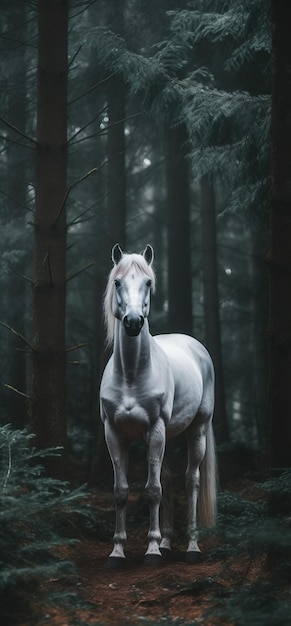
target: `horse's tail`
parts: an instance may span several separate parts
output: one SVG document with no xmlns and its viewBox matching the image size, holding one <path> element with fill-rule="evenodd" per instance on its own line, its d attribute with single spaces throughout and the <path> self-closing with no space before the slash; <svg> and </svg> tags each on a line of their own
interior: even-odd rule
<svg viewBox="0 0 291 626">
<path fill-rule="evenodd" d="M 215 444 L 212 423 L 209 426 L 206 437 L 206 452 L 200 467 L 200 485 L 198 499 L 198 511 L 200 524 L 205 527 L 209 527 L 214 526 L 216 518 L 216 506 L 217 484 L 217 470 Z"/>
</svg>

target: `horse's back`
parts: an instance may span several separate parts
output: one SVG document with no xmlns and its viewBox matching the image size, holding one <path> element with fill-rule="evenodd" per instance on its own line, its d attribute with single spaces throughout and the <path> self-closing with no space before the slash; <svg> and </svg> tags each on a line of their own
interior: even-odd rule
<svg viewBox="0 0 291 626">
<path fill-rule="evenodd" d="M 179 369 L 181 364 L 181 360 L 188 359 L 198 368 L 204 380 L 207 375 L 211 375 L 213 372 L 213 366 L 211 358 L 205 347 L 197 340 L 191 336 L 184 334 L 177 334 L 163 334 L 154 336 L 153 338 L 164 351 L 172 364 L 178 363 Z"/>
<path fill-rule="evenodd" d="M 178 431 L 183 430 L 190 424 L 199 410 L 205 409 L 210 415 L 213 410 L 214 398 L 214 371 L 211 358 L 205 347 L 198 341 L 192 337 L 184 334 L 165 334 L 163 335 L 157 335 L 153 337 L 155 341 L 166 354 L 174 378 L 175 390 L 173 412 L 168 429 L 168 436 L 174 436 Z"/>
</svg>

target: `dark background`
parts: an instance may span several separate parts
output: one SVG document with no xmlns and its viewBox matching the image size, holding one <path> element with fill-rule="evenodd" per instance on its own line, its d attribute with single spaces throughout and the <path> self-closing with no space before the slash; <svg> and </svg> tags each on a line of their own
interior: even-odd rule
<svg viewBox="0 0 291 626">
<path fill-rule="evenodd" d="M 270 434 L 274 418 L 267 382 L 273 371 L 267 354 L 273 329 L 281 324 L 288 336 L 285 320 L 273 321 L 268 293 L 273 255 L 269 231 L 271 161 L 271 15 L 269 2 L 162 2 L 118 1 L 70 2 L 67 15 L 65 3 L 27 2 L 1 2 L 1 135 L 0 139 L 1 301 L 1 422 L 19 428 L 30 425 L 40 446 L 63 445 L 76 480 L 103 483 L 108 475 L 106 456 L 98 413 L 98 385 L 105 361 L 102 298 L 111 264 L 111 246 L 118 241 L 126 251 L 141 251 L 149 241 L 154 248 L 158 285 L 151 309 L 151 332 L 188 332 L 204 343 L 214 359 L 217 379 L 215 425 L 216 439 L 221 453 L 230 454 L 246 469 L 264 472 L 270 464 Z M 278 441 L 274 465 L 288 466 L 287 455 Z M 64 469 L 54 468 L 57 475 L 63 475 Z M 288 383 L 278 394 L 287 394 Z"/>
</svg>

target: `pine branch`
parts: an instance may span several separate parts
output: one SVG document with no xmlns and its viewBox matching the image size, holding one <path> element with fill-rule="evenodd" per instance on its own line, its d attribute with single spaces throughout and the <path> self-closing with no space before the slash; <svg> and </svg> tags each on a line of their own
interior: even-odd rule
<svg viewBox="0 0 291 626">
<path fill-rule="evenodd" d="M 48 477 L 44 471 L 43 462 L 51 456 L 59 456 L 60 448 L 50 448 L 38 451 L 33 448 L 31 442 L 33 435 L 26 430 L 14 430 L 9 424 L 0 428 L 0 470 L 1 480 L 0 495 L 1 505 L 0 510 L 1 528 L 0 541 L 1 563 L 0 584 L 2 623 L 14 623 L 15 607 L 18 615 L 28 611 L 33 600 L 30 593 L 29 582 L 32 581 L 35 592 L 38 581 L 51 579 L 65 572 L 70 573 L 74 571 L 72 564 L 56 554 L 55 547 L 63 545 L 72 545 L 78 540 L 72 534 L 79 525 L 72 522 L 77 515 L 79 523 L 82 516 L 86 524 L 91 515 L 89 506 L 84 503 L 87 494 L 84 487 L 71 490 L 68 482 L 62 481 Z"/>
<path fill-rule="evenodd" d="M 11 200 L 16 203 L 19 207 L 23 208 L 24 207 L 29 210 L 30 210 L 28 206 L 22 202 L 21 203 L 18 199 L 4 191 L 5 190 L 0 189 L 0 193 L 10 200 Z"/>
<path fill-rule="evenodd" d="M 36 146 L 37 146 L 37 141 L 16 127 L 2 116 L 0 114 L 0 121 L 1 121 L 8 127 L 18 134 L 31 142 Z"/>
<path fill-rule="evenodd" d="M 72 105 L 73 104 L 90 93 L 96 89 L 100 87 L 110 80 L 114 75 L 114 73 L 110 73 L 106 78 L 99 82 L 95 84 L 89 88 L 84 92 L 80 95 L 73 99 L 68 102 L 68 106 Z"/>
<path fill-rule="evenodd" d="M 15 144 L 15 145 L 29 149 L 34 149 L 34 146 L 30 146 L 22 143 L 22 142 L 17 141 L 8 136 L 2 135 L 1 133 L 0 138 L 9 143 Z M 1 152 L 1 153 L 5 151 L 7 149 L 5 147 Z"/>
<path fill-rule="evenodd" d="M 23 335 L 18 331 L 6 323 L 2 321 L 0 321 L 0 325 L 1 325 L 11 331 L 14 335 L 18 337 L 29 347 L 32 352 L 36 352 L 36 348 L 30 341 L 26 339 L 24 335 Z"/>
<path fill-rule="evenodd" d="M 72 226 L 82 222 L 82 221 L 86 221 L 84 220 L 80 220 L 81 217 L 86 214 L 93 209 L 90 207 L 83 211 L 69 222 L 67 225 L 67 228 L 69 228 Z M 94 217 L 96 216 L 91 216 Z"/>
<path fill-rule="evenodd" d="M 107 134 L 108 130 L 126 122 L 127 122 L 132 119 L 142 115 L 142 112 L 138 112 L 127 117 L 119 120 L 118 121 L 113 123 L 114 124 L 109 124 L 103 129 L 98 130 L 94 133 L 90 135 L 88 135 L 76 141 L 73 141 L 71 145 L 73 145 L 73 146 L 82 142 L 90 139 L 94 137 L 99 136 L 106 134 Z M 78 135 L 87 126 L 91 124 L 94 120 L 92 120 L 92 122 L 90 122 L 73 136 L 69 141 Z M 107 108 L 107 104 L 106 106 L 103 110 Z"/>
<path fill-rule="evenodd" d="M 34 283 L 33 279 L 32 279 L 25 275 L 17 271 L 13 268 L 11 268 L 11 270 L 13 273 L 14 274 L 20 278 L 33 285 Z"/>
<path fill-rule="evenodd" d="M 73 141 L 75 137 L 76 137 L 81 133 L 89 126 L 95 122 L 102 114 L 107 108 L 107 103 L 101 110 L 93 119 L 88 122 L 82 127 L 68 140 L 68 144 Z"/>
<path fill-rule="evenodd" d="M 68 72 L 71 67 L 76 58 L 81 50 L 82 50 L 83 46 L 82 43 L 77 49 L 75 53 L 73 55 L 68 65 L 69 66 L 67 68 Z"/>
<path fill-rule="evenodd" d="M 5 383 L 4 386 L 6 388 L 16 393 L 21 396 L 25 397 L 25 398 L 29 399 L 31 396 L 17 389 L 13 386 Z"/>
<path fill-rule="evenodd" d="M 8 445 L 8 466 L 6 474 L 3 485 L 3 492 L 6 490 L 9 479 L 11 474 L 12 464 L 12 456 L 11 447 L 11 443 L 9 440 Z"/>
<path fill-rule="evenodd" d="M 81 14 L 82 14 L 86 11 L 98 1 L 96 0 L 88 0 L 88 2 L 86 3 L 84 3 L 84 7 L 76 13 L 72 15 L 71 15 L 70 19 L 73 19 Z M 78 6 L 77 4 L 76 6 Z"/>
<path fill-rule="evenodd" d="M 56 218 L 54 222 L 54 226 L 56 226 L 61 216 L 66 204 L 69 195 L 72 190 L 79 184 L 85 180 L 94 173 L 95 173 L 101 168 L 103 164 L 100 165 L 100 166 L 92 168 L 76 181 L 69 186 L 66 191 L 62 202 L 59 208 L 59 210 Z"/>
<path fill-rule="evenodd" d="M 70 274 L 66 277 L 66 282 L 68 282 L 77 276 L 91 267 L 95 266 L 95 262 L 90 262 L 92 263 L 87 264 L 77 271 Z"/>
<path fill-rule="evenodd" d="M 50 285 L 53 286 L 54 283 L 53 278 L 53 274 L 51 262 L 50 257 L 49 251 L 48 249 L 47 256 L 47 262 L 49 274 L 50 281 Z"/>
<path fill-rule="evenodd" d="M 89 344 L 85 343 L 80 343 L 76 345 L 65 349 L 65 352 L 70 352 L 75 350 L 80 349 L 87 346 Z"/>
</svg>

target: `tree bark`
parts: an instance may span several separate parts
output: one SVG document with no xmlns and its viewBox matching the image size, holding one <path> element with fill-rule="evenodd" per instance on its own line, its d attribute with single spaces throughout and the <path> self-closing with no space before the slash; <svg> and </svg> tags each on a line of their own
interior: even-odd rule
<svg viewBox="0 0 291 626">
<path fill-rule="evenodd" d="M 107 147 L 108 169 L 108 196 L 107 237 L 110 247 L 118 242 L 124 250 L 126 247 L 126 171 L 125 156 L 126 152 L 125 139 L 125 122 L 126 96 L 126 89 L 124 81 L 122 77 L 118 75 L 114 75 L 110 80 L 107 93 L 108 101 L 108 112 L 109 122 Z M 119 0 L 118 3 L 110 0 L 108 7 L 108 11 L 109 25 L 115 33 L 124 37 L 124 0 Z"/>
<path fill-rule="evenodd" d="M 107 189 L 108 193 L 105 238 L 103 245 L 103 257 L 105 261 L 101 266 L 104 272 L 101 281 L 105 289 L 107 275 L 111 268 L 111 262 L 110 249 L 114 244 L 119 243 L 122 249 L 126 250 L 126 167 L 125 119 L 126 111 L 126 87 L 122 77 L 116 74 L 110 78 L 107 90 L 108 117 L 109 121 L 107 139 Z M 112 466 L 104 437 L 104 429 L 98 414 L 97 441 L 97 454 L 90 476 L 97 475 L 100 484 L 109 479 L 112 483 Z M 115 0 L 108 0 L 106 7 L 107 13 L 107 27 L 118 35 L 124 36 L 124 0 L 119 0 L 116 4 Z M 104 349 L 99 360 L 100 379 L 109 356 L 108 351 Z"/>
<path fill-rule="evenodd" d="M 206 175 L 201 178 L 201 205 L 202 227 L 202 252 L 203 274 L 204 313 L 205 333 L 205 338 L 206 346 L 210 353 L 214 362 L 216 382 L 215 389 L 215 409 L 214 422 L 215 434 L 217 443 L 222 443 L 228 441 L 229 437 L 229 433 L 226 412 L 221 337 L 218 282 L 217 251 L 216 217 L 215 202 L 215 197 L 213 188 L 210 184 Z"/>
<path fill-rule="evenodd" d="M 266 259 L 268 243 L 264 232 L 260 232 L 252 235 L 251 240 L 252 262 L 251 271 L 252 271 L 253 317 L 251 332 L 252 364 L 251 378 L 253 387 L 253 417 L 257 443 L 260 447 L 266 449 L 267 429 L 267 364 L 268 360 L 266 339 L 267 335 L 268 295 L 268 280 L 266 268 Z"/>
<path fill-rule="evenodd" d="M 126 249 L 126 179 L 125 156 L 125 138 L 124 129 L 125 107 L 125 87 L 123 79 L 118 76 L 111 77 L 108 93 L 108 112 L 109 120 L 107 149 L 108 165 L 108 230 L 109 246 L 113 245 L 118 242 L 121 245 L 122 249 Z"/>
<path fill-rule="evenodd" d="M 32 382 L 31 427 L 36 436 L 37 447 L 60 446 L 64 448 L 63 454 L 49 463 L 49 471 L 61 478 L 66 476 L 67 429 L 66 424 L 66 365 L 65 342 L 66 260 L 66 206 L 67 128 L 67 0 L 38 0 L 38 27 L 39 41 L 38 54 L 37 113 L 36 184 L 36 198 L 34 232 L 35 236 L 35 247 L 33 303 L 34 348 L 32 352 Z"/>
<path fill-rule="evenodd" d="M 181 127 L 169 129 L 166 136 L 167 144 L 166 169 L 167 185 L 167 211 L 168 233 L 168 326 L 170 332 L 180 332 L 192 335 L 192 282 L 190 236 L 190 203 L 189 180 L 189 163 L 187 159 L 187 134 L 185 128 Z"/>
<path fill-rule="evenodd" d="M 283 0 L 272 0 L 272 113 L 271 136 L 271 183 L 270 206 L 270 241 L 269 264 L 269 323 L 268 328 L 269 350 L 269 387 L 268 394 L 269 416 L 269 435 L 270 463 L 272 468 L 290 467 L 291 463 L 291 314 L 291 119 L 290 115 L 291 107 L 291 44 L 290 39 L 291 5 Z"/>
<path fill-rule="evenodd" d="M 21 151 L 13 149 L 13 143 L 7 151 L 7 178 L 6 219 L 17 234 L 19 226 L 23 222 L 25 211 L 28 170 L 31 164 L 28 152 L 23 149 Z M 17 128 L 25 132 L 27 120 L 27 98 L 26 88 L 27 66 L 26 51 L 23 45 L 10 66 L 10 71 L 13 76 L 13 71 L 22 78 L 17 87 L 17 95 L 12 87 L 12 93 L 8 95 L 8 116 L 11 123 Z M 26 315 L 26 308 L 28 304 L 27 291 L 27 285 L 24 279 L 18 278 L 11 273 L 10 280 L 8 284 L 8 298 L 10 302 L 9 325 L 26 335 L 26 330 L 24 326 Z M 6 382 L 22 393 L 26 393 L 26 376 L 27 356 L 23 350 L 23 343 L 19 338 L 11 333 L 8 338 L 10 357 L 6 374 Z M 7 394 L 7 406 L 9 421 L 17 428 L 24 428 L 27 424 L 28 417 L 26 400 L 23 395 L 10 391 Z M 28 18 L 27 10 L 24 3 L 20 3 L 12 10 L 8 11 L 9 31 L 13 32 L 20 24 L 25 24 L 23 34 L 24 41 L 28 36 L 28 28 L 26 22 Z M 25 268 L 29 251 L 27 250 L 26 257 L 22 261 L 22 267 L 20 271 L 27 275 Z M 11 140 L 19 141 L 19 135 L 10 131 Z"/>
</svg>

